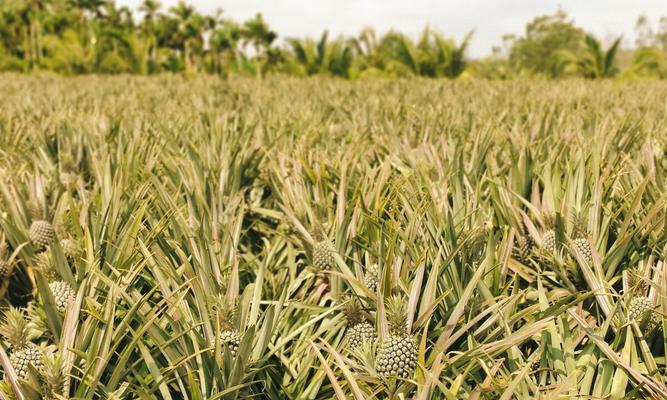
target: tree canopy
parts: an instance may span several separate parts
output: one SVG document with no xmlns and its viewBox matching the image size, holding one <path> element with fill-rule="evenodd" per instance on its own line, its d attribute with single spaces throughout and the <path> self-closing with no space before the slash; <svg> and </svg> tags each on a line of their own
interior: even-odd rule
<svg viewBox="0 0 667 400">
<path fill-rule="evenodd" d="M 626 57 L 619 37 L 607 46 L 573 22 L 564 11 L 537 17 L 528 23 L 522 37 L 508 36 L 506 54 L 473 61 L 465 54 L 473 37 L 472 31 L 458 42 L 428 27 L 415 39 L 394 30 L 379 36 L 371 29 L 366 29 L 355 37 L 333 37 L 326 31 L 318 38 L 280 38 L 260 14 L 246 21 L 233 21 L 220 10 L 211 15 L 204 15 L 183 1 L 165 10 L 157 0 L 144 0 L 137 12 L 115 4 L 113 0 L 5 0 L 0 5 L 0 71 L 28 71 L 50 70 L 61 74 L 106 73 L 154 74 L 163 72 L 228 74 L 233 73 L 257 74 L 282 73 L 301 76 L 324 74 L 350 79 L 368 76 L 396 77 L 414 75 L 436 78 L 454 78 L 471 75 L 494 79 L 503 79 L 526 75 L 553 78 L 576 76 L 591 78 L 608 78 L 618 75 L 660 78 L 666 76 L 664 56 L 667 49 L 667 19 L 661 19 L 658 29 L 654 30 L 645 17 L 637 22 L 638 40 L 635 55 Z M 623 72 L 618 59 L 620 53 L 627 61 Z"/>
</svg>

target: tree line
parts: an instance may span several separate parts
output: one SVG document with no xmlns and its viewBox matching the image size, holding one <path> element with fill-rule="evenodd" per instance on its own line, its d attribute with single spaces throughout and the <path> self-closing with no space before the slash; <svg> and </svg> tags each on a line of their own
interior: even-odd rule
<svg viewBox="0 0 667 400">
<path fill-rule="evenodd" d="M 416 40 L 394 30 L 379 36 L 373 29 L 365 29 L 356 37 L 331 37 L 326 31 L 318 38 L 287 38 L 281 41 L 260 14 L 244 22 L 234 21 L 219 11 L 211 15 L 202 14 L 183 1 L 165 10 L 157 0 L 144 0 L 136 13 L 124 6 L 120 7 L 111 0 L 3 0 L 0 6 L 0 71 L 31 71 L 48 70 L 63 74 L 101 73 L 105 74 L 128 73 L 149 75 L 163 72 L 261 75 L 279 73 L 301 76 L 324 74 L 350 79 L 372 76 L 389 77 L 418 76 L 455 78 L 462 75 L 493 79 L 507 79 L 521 76 L 607 78 L 617 76 L 633 78 L 667 78 L 667 18 L 662 18 L 655 30 L 644 16 L 637 21 L 637 42 L 632 49 L 623 49 L 621 36 L 604 45 L 602 41 L 575 24 L 564 11 L 535 18 L 528 23 L 522 35 L 506 35 L 490 57 L 472 60 L 465 54 L 473 35 L 472 31 L 458 42 L 426 27 Z"/>
</svg>

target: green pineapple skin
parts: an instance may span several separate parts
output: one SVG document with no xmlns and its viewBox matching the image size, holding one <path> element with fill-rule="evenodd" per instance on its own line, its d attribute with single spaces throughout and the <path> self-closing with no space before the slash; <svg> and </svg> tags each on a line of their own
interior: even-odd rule
<svg viewBox="0 0 667 400">
<path fill-rule="evenodd" d="M 37 220 L 32 223 L 30 229 L 30 238 L 35 248 L 41 251 L 45 250 L 49 245 L 54 238 L 55 234 L 53 227 L 48 221 L 41 220 Z"/>
<path fill-rule="evenodd" d="M 11 364 L 20 380 L 24 380 L 27 378 L 29 365 L 31 365 L 38 370 L 42 365 L 42 354 L 36 346 L 32 345 L 27 346 L 11 353 L 9 358 Z"/>
<path fill-rule="evenodd" d="M 414 338 L 407 334 L 402 335 L 390 335 L 382 342 L 379 350 L 376 368 L 379 375 L 383 377 L 398 377 L 406 379 L 412 377 L 416 368 L 417 358 L 417 344 Z"/>
<path fill-rule="evenodd" d="M 543 240 L 543 248 L 549 252 L 551 253 L 555 253 L 556 251 L 556 238 L 555 231 L 553 230 L 549 230 L 544 233 L 542 240 Z"/>
<path fill-rule="evenodd" d="M 658 323 L 655 312 L 655 304 L 647 297 L 642 296 L 633 298 L 630 303 L 628 309 L 628 319 L 632 321 L 636 321 L 645 332 L 651 331 Z"/>
<path fill-rule="evenodd" d="M 233 358 L 237 355 L 240 343 L 240 334 L 236 329 L 225 330 L 225 331 L 221 332 L 220 337 L 221 342 L 223 346 L 226 346 L 229 350 Z"/>
<path fill-rule="evenodd" d="M 377 265 L 371 265 L 367 270 L 364 277 L 364 284 L 367 288 L 373 292 L 376 292 L 379 285 L 378 277 L 379 273 Z"/>
<path fill-rule="evenodd" d="M 515 248 L 518 259 L 522 261 L 526 261 L 530 259 L 533 250 L 535 246 L 535 242 L 531 236 L 527 236 L 525 237 L 519 236 L 517 240 L 517 245 Z"/>
<path fill-rule="evenodd" d="M 313 251 L 313 264 L 316 269 L 321 270 L 328 270 L 333 268 L 335 264 L 335 260 L 334 255 L 335 250 L 332 246 L 328 241 L 324 240 L 319 242 L 315 244 Z"/>
<path fill-rule="evenodd" d="M 6 279 L 10 276 L 11 272 L 10 266 L 8 262 L 4 261 L 0 261 L 0 280 L 4 280 Z"/>
<path fill-rule="evenodd" d="M 576 249 L 579 254 L 584 258 L 588 265 L 593 265 L 593 260 L 592 251 L 590 243 L 587 239 L 583 238 L 578 238 L 573 241 L 573 245 Z"/>
<path fill-rule="evenodd" d="M 73 303 L 76 297 L 76 292 L 72 289 L 70 285 L 63 281 L 56 281 L 49 284 L 50 289 L 54 298 L 56 307 L 61 314 L 66 312 L 67 308 Z"/>
<path fill-rule="evenodd" d="M 371 342 L 375 342 L 377 339 L 377 335 L 374 327 L 368 322 L 361 322 L 349 328 L 346 334 L 348 342 L 350 348 L 356 348 L 361 347 L 364 343 Z"/>
</svg>

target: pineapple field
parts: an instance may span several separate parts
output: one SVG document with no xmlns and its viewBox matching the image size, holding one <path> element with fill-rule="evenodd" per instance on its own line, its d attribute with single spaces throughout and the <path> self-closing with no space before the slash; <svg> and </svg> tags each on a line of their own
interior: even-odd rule
<svg viewBox="0 0 667 400">
<path fill-rule="evenodd" d="M 345 81 L 323 77 L 303 79 L 274 76 L 257 79 L 238 77 L 59 77 L 47 74 L 27 75 L 0 75 L 0 161 L 1 391 L 4 399 L 627 399 L 667 399 L 667 85 L 661 82 L 525 81 L 502 82 L 419 79 Z"/>
</svg>

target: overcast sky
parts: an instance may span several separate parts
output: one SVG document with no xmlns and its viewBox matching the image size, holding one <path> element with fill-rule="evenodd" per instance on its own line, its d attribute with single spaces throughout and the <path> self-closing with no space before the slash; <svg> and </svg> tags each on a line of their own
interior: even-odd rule
<svg viewBox="0 0 667 400">
<path fill-rule="evenodd" d="M 221 7 L 226 17 L 241 21 L 252 17 L 260 11 L 271 27 L 282 37 L 319 36 L 325 28 L 332 34 L 356 35 L 365 27 L 373 27 L 379 34 L 393 28 L 416 37 L 426 24 L 447 36 L 460 39 L 473 28 L 475 33 L 470 49 L 470 56 L 478 57 L 490 54 L 493 46 L 501 44 L 501 35 L 508 33 L 522 34 L 525 26 L 534 16 L 553 13 L 559 6 L 570 14 L 578 25 L 604 39 L 623 33 L 626 43 L 634 42 L 633 28 L 638 17 L 644 13 L 655 26 L 661 16 L 667 16 L 667 0 L 563 0 L 557 1 L 539 0 L 308 0 L 189 0 L 200 12 L 211 13 Z M 116 0 L 117 4 L 137 7 L 143 0 Z M 179 0 L 160 0 L 164 8 L 176 4 Z"/>
</svg>

